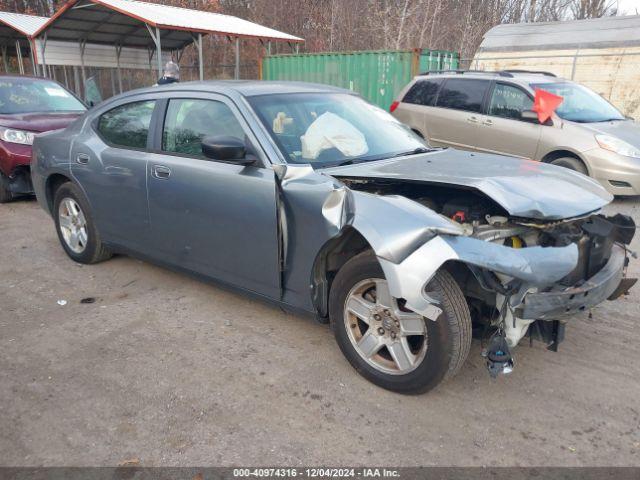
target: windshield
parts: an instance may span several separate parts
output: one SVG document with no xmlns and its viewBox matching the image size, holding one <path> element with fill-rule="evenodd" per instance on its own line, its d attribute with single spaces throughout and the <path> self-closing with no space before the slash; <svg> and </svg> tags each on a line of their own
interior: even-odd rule
<svg viewBox="0 0 640 480">
<path fill-rule="evenodd" d="M 578 84 L 566 82 L 560 82 L 556 83 L 550 83 L 532 84 L 531 87 L 535 89 L 541 89 L 562 97 L 563 101 L 556 110 L 557 115 L 561 118 L 565 120 L 583 123 L 601 122 L 615 120 L 624 120 L 625 118 L 618 110 L 599 95 L 587 88 Z"/>
<path fill-rule="evenodd" d="M 427 143 L 416 134 L 385 111 L 368 103 L 359 97 L 348 94 L 312 94 L 301 93 L 297 94 L 269 95 L 249 97 L 248 100 L 271 135 L 289 163 L 307 163 L 317 167 L 322 167 L 381 159 L 404 154 L 417 153 L 428 150 Z"/>
<path fill-rule="evenodd" d="M 79 100 L 57 83 L 47 80 L 26 78 L 18 79 L 0 79 L 0 114 L 12 114 L 85 111 L 85 107 Z"/>
</svg>

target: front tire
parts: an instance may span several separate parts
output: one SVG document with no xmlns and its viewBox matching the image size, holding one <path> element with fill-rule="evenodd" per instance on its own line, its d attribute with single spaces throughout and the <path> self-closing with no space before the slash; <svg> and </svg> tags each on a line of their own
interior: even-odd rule
<svg viewBox="0 0 640 480">
<path fill-rule="evenodd" d="M 582 161 L 576 158 L 572 157 L 563 157 L 554 160 L 550 162 L 551 164 L 573 170 L 588 176 L 588 172 L 586 167 Z"/>
<path fill-rule="evenodd" d="M 438 271 L 427 287 L 427 295 L 439 301 L 438 307 L 443 311 L 437 320 L 427 319 L 406 308 L 403 300 L 397 300 L 391 297 L 383 272 L 377 259 L 371 252 L 365 252 L 352 258 L 338 272 L 332 284 L 330 294 L 330 319 L 338 345 L 352 366 L 363 376 L 380 387 L 405 394 L 428 392 L 445 379 L 455 375 L 467 357 L 471 341 L 471 318 L 464 295 L 451 275 L 443 270 Z"/>
<path fill-rule="evenodd" d="M 13 196 L 11 191 L 9 189 L 9 179 L 0 171 L 0 204 L 7 203 L 12 200 Z"/>
<path fill-rule="evenodd" d="M 70 182 L 61 185 L 54 194 L 54 208 L 53 212 L 57 234 L 63 248 L 69 257 L 78 263 L 89 264 L 97 263 L 106 260 L 112 256 L 111 252 L 102 244 L 99 233 L 94 222 L 88 203 L 79 187 Z"/>
</svg>

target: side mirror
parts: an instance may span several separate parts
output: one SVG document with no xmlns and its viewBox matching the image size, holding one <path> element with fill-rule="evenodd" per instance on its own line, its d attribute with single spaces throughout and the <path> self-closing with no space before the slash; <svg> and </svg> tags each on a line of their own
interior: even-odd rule
<svg viewBox="0 0 640 480">
<path fill-rule="evenodd" d="M 203 138 L 201 145 L 202 151 L 205 157 L 217 161 L 247 166 L 255 163 L 256 159 L 254 155 L 248 154 L 246 145 L 243 140 L 233 136 L 210 136 Z"/>
<path fill-rule="evenodd" d="M 538 116 L 538 114 L 532 110 L 525 110 L 521 112 L 521 120 L 533 123 L 539 123 Z"/>
<path fill-rule="evenodd" d="M 521 112 L 521 120 L 527 122 L 536 124 L 540 124 L 537 112 L 530 110 L 525 110 Z M 550 117 L 543 125 L 549 126 L 553 126 L 553 122 Z"/>
</svg>

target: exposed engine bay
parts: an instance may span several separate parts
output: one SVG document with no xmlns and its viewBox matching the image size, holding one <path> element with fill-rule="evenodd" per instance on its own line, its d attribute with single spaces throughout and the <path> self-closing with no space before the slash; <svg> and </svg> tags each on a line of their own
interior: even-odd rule
<svg viewBox="0 0 640 480">
<path fill-rule="evenodd" d="M 635 233 L 635 224 L 630 217 L 619 214 L 609 217 L 596 213 L 564 220 L 544 220 L 512 217 L 500 205 L 476 190 L 440 185 L 429 185 L 402 180 L 340 178 L 351 189 L 383 196 L 392 195 L 411 199 L 461 226 L 464 236 L 515 249 L 526 249 L 530 247 L 563 247 L 574 244 L 578 247 L 578 264 L 570 273 L 551 285 L 528 285 L 519 279 L 476 266 L 450 262 L 445 265 L 462 287 L 472 313 L 475 333 L 486 341 L 484 354 L 487 358 L 487 366 L 492 376 L 511 371 L 513 362 L 510 352 L 525 336 L 545 343 L 548 349 L 556 351 L 564 336 L 564 329 L 568 316 L 589 308 L 588 294 L 594 295 L 594 279 L 614 263 L 612 256 L 614 249 L 622 249 L 625 269 L 628 262 L 627 247 Z M 637 279 L 620 278 L 616 289 L 601 300 L 608 299 L 612 300 L 626 293 Z M 551 308 L 550 302 L 557 302 L 557 308 Z"/>
</svg>

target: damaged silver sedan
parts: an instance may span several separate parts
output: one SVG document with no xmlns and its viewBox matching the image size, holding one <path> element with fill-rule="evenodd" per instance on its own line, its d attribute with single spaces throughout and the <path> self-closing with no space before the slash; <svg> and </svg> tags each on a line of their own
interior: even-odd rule
<svg viewBox="0 0 640 480">
<path fill-rule="evenodd" d="M 355 369 L 376 385 L 399 392 L 425 392 L 456 373 L 466 360 L 473 334 L 484 338 L 487 367 L 493 376 L 513 369 L 512 351 L 526 336 L 556 350 L 571 315 L 626 293 L 636 280 L 624 278 L 635 225 L 628 216 L 606 217 L 598 212 L 613 198 L 598 183 L 580 174 L 554 166 L 511 158 L 432 148 L 388 114 L 345 90 L 309 84 L 257 82 L 209 82 L 180 84 L 130 92 L 103 103 L 64 130 L 36 137 L 31 175 L 40 205 L 52 215 L 62 247 L 78 263 L 96 263 L 116 253 L 129 254 L 235 287 L 331 324 L 339 346 Z"/>
</svg>

